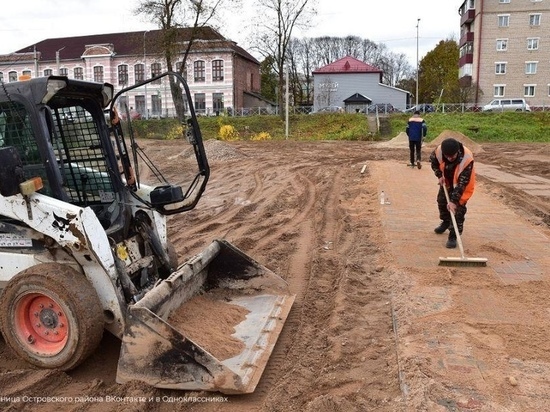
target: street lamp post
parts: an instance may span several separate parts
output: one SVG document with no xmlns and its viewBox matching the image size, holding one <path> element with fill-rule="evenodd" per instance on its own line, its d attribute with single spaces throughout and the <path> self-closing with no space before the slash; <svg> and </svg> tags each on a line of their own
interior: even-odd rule
<svg viewBox="0 0 550 412">
<path fill-rule="evenodd" d="M 146 51 L 146 43 L 145 38 L 146 40 L 146 34 L 150 31 L 148 30 L 144 32 L 143 37 L 143 50 L 144 70 L 144 80 L 147 80 L 147 70 Z M 147 93 L 147 84 L 146 82 L 144 86 L 145 112 L 145 119 L 148 120 Z"/>
<path fill-rule="evenodd" d="M 420 18 L 417 19 L 417 23 L 416 30 L 417 28 L 416 45 L 416 95 L 415 93 L 416 101 L 416 110 L 418 110 L 419 98 L 419 26 Z"/>
</svg>

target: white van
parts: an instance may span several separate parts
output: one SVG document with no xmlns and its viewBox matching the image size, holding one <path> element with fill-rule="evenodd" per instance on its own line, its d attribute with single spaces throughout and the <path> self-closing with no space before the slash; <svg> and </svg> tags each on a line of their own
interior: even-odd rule
<svg viewBox="0 0 550 412">
<path fill-rule="evenodd" d="M 525 111 L 529 112 L 531 111 L 530 107 L 527 103 L 524 98 L 518 98 L 516 99 L 495 99 L 486 105 L 482 106 L 482 111 L 490 112 L 491 111 Z"/>
</svg>

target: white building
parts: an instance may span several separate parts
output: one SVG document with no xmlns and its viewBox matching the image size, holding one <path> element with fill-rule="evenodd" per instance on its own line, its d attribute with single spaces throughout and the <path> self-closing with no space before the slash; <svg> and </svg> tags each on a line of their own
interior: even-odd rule
<svg viewBox="0 0 550 412">
<path fill-rule="evenodd" d="M 350 56 L 347 56 L 328 65 L 313 71 L 314 83 L 314 111 L 327 106 L 342 106 L 350 113 L 371 104 L 378 105 L 391 105 L 397 109 L 402 110 L 407 108 L 409 92 L 393 87 L 381 83 L 383 71 Z"/>
<path fill-rule="evenodd" d="M 105 34 L 75 37 L 47 39 L 7 55 L 0 56 L 0 77 L 3 81 L 12 82 L 22 78 L 55 75 L 62 75 L 71 78 L 113 84 L 116 91 L 167 71 L 167 65 L 160 47 L 163 32 L 159 30 Z M 183 71 L 190 89 L 196 112 L 200 114 L 211 114 L 267 105 L 258 96 L 260 92 L 260 64 L 253 56 L 233 42 L 225 38 L 214 29 L 207 27 L 194 34 L 195 40 Z M 145 92 L 141 88 L 122 97 L 122 101 L 143 116 L 170 116 L 175 113 L 167 82 L 160 80 L 146 87 Z M 192 34 L 192 28 L 182 28 L 179 32 L 181 40 L 181 51 L 185 50 L 188 40 Z M 174 58 L 174 71 L 181 69 L 181 55 Z"/>
</svg>

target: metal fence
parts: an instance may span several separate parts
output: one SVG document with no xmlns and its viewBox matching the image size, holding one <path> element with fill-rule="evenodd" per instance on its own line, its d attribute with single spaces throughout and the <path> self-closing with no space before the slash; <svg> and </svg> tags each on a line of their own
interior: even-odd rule
<svg viewBox="0 0 550 412">
<path fill-rule="evenodd" d="M 236 108 L 238 109 L 227 108 L 220 110 L 215 110 L 209 109 L 196 111 L 198 116 L 236 116 L 234 117 L 265 115 L 280 115 L 278 107 L 251 107 L 247 108 Z M 390 105 L 366 105 L 360 107 L 356 106 L 344 108 L 343 112 L 353 114 L 386 115 L 404 113 L 413 114 L 415 106 L 408 106 L 405 110 L 397 109 Z M 423 114 L 435 112 L 436 113 L 461 113 L 482 112 L 481 106 L 470 103 L 450 104 L 442 103 L 435 105 L 426 105 L 418 110 Z M 310 106 L 291 106 L 289 109 L 289 115 L 302 115 L 313 114 L 313 108 Z M 174 110 L 166 110 L 160 115 L 150 115 L 149 119 L 172 117 L 176 117 Z M 546 112 L 550 111 L 550 105 L 531 106 L 531 112 Z"/>
</svg>

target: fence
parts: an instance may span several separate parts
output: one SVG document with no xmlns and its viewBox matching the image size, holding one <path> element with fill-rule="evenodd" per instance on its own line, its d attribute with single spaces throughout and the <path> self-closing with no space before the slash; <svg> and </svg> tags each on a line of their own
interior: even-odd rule
<svg viewBox="0 0 550 412">
<path fill-rule="evenodd" d="M 249 108 L 236 108 L 238 109 L 227 108 L 217 111 L 210 109 L 196 111 L 198 116 L 233 116 L 237 117 L 246 116 L 269 115 L 279 115 L 278 107 L 251 107 Z M 434 105 L 425 105 L 419 111 L 423 114 L 434 112 L 439 113 L 462 113 L 481 112 L 481 106 L 470 103 L 449 104 L 445 103 Z M 415 106 L 409 106 L 404 110 L 397 109 L 391 105 L 376 105 L 360 107 L 356 105 L 352 107 L 344 108 L 344 112 L 349 113 L 385 115 L 403 113 L 413 114 Z M 303 115 L 312 113 L 312 106 L 291 106 L 289 109 L 289 115 Z M 160 115 L 150 115 L 149 118 L 154 119 L 154 118 L 175 117 L 175 112 L 172 110 L 166 110 Z M 531 112 L 550 112 L 550 105 L 531 106 Z"/>
</svg>

